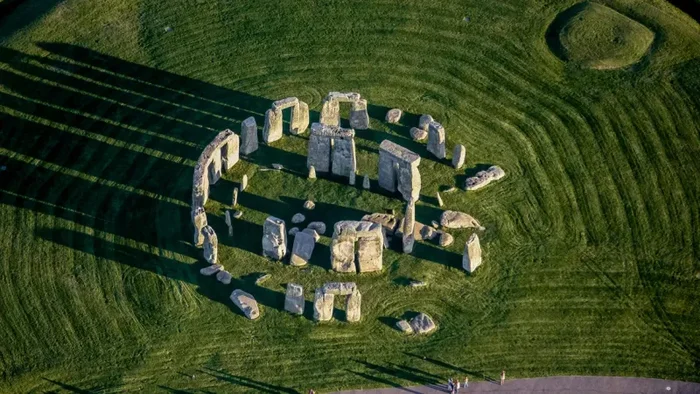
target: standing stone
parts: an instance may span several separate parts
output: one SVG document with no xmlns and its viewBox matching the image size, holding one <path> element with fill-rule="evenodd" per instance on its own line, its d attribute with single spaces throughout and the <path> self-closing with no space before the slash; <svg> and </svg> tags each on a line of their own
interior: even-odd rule
<svg viewBox="0 0 700 394">
<path fill-rule="evenodd" d="M 206 226 L 201 230 L 204 235 L 204 248 L 203 252 L 205 260 L 210 264 L 217 264 L 218 258 L 218 239 L 216 234 L 214 230 L 211 226 Z"/>
<path fill-rule="evenodd" d="M 283 119 L 282 112 L 272 109 L 268 109 L 265 114 L 265 121 L 263 129 L 263 142 L 266 144 L 276 141 L 282 138 L 283 135 L 282 130 Z"/>
<path fill-rule="evenodd" d="M 203 207 L 196 207 L 192 212 L 192 220 L 194 227 L 194 238 L 193 243 L 198 247 L 204 244 L 204 235 L 201 230 L 208 225 L 207 220 L 206 213 Z"/>
<path fill-rule="evenodd" d="M 301 285 L 292 283 L 287 284 L 285 299 L 285 310 L 293 314 L 303 315 L 305 304 L 303 288 Z"/>
<path fill-rule="evenodd" d="M 313 316 L 314 320 L 321 321 L 327 321 L 331 320 L 332 316 L 334 300 L 334 294 L 328 294 L 321 288 L 317 288 L 314 293 L 314 297 L 313 308 L 314 306 Z"/>
<path fill-rule="evenodd" d="M 401 109 L 395 108 L 394 109 L 390 109 L 386 114 L 386 115 L 385 119 L 387 123 L 394 124 L 398 124 L 403 113 Z"/>
<path fill-rule="evenodd" d="M 349 176 L 349 185 L 354 186 L 356 182 L 356 174 L 355 172 L 351 172 Z"/>
<path fill-rule="evenodd" d="M 437 157 L 439 159 L 443 159 L 446 157 L 445 138 L 445 130 L 443 126 L 437 122 L 433 121 L 429 123 L 428 130 L 428 137 L 427 150 Z"/>
<path fill-rule="evenodd" d="M 351 128 L 360 130 L 364 130 L 369 128 L 369 118 L 367 110 L 367 100 L 363 99 L 355 100 L 351 105 L 350 115 L 349 120 Z"/>
<path fill-rule="evenodd" d="M 248 178 L 247 174 L 244 174 L 241 181 L 240 188 L 240 192 L 244 191 L 247 187 L 248 183 Z"/>
<path fill-rule="evenodd" d="M 388 140 L 384 140 L 380 145 L 378 182 L 380 187 L 391 192 L 399 191 L 404 199 L 407 201 L 412 198 L 416 201 L 419 199 L 421 186 L 421 177 L 418 168 L 420 161 L 420 156 L 405 148 Z"/>
<path fill-rule="evenodd" d="M 252 295 L 240 289 L 236 289 L 231 293 L 230 298 L 233 302 L 244 314 L 248 319 L 254 320 L 258 318 L 260 314 L 258 304 Z"/>
<path fill-rule="evenodd" d="M 317 178 L 316 175 L 315 167 L 313 166 L 309 166 L 308 178 L 311 179 L 315 179 Z"/>
<path fill-rule="evenodd" d="M 356 289 L 346 298 L 346 320 L 349 322 L 358 322 L 361 318 L 361 293 Z"/>
<path fill-rule="evenodd" d="M 286 235 L 285 222 L 282 220 L 272 216 L 269 216 L 266 220 L 263 226 L 263 236 L 262 240 L 263 256 L 269 257 L 276 260 L 281 260 L 286 254 Z"/>
<path fill-rule="evenodd" d="M 294 106 L 292 110 L 290 133 L 294 135 L 298 135 L 304 133 L 308 127 L 309 123 L 309 108 L 307 103 L 298 100 L 298 105 Z"/>
<path fill-rule="evenodd" d="M 463 145 L 460 144 L 456 145 L 453 151 L 452 166 L 456 169 L 460 169 L 464 164 L 466 156 L 466 149 Z"/>
<path fill-rule="evenodd" d="M 234 188 L 232 196 L 232 208 L 234 208 L 236 207 L 238 202 L 239 188 L 237 187 L 235 188 Z"/>
<path fill-rule="evenodd" d="M 444 204 L 439 192 L 436 192 L 436 197 L 438 204 L 439 207 L 443 207 Z"/>
<path fill-rule="evenodd" d="M 381 225 L 372 222 L 364 221 L 339 221 L 334 226 L 333 236 L 330 247 L 331 251 L 331 268 L 337 272 L 369 272 L 380 271 L 382 268 L 382 258 L 384 239 L 384 234 Z M 358 247 L 356 253 L 355 246 L 356 242 Z"/>
<path fill-rule="evenodd" d="M 482 261 L 480 242 L 477 234 L 472 234 L 466 243 L 465 246 L 462 262 L 463 267 L 467 272 L 472 273 L 481 265 Z"/>
<path fill-rule="evenodd" d="M 432 116 L 431 115 L 423 114 L 419 119 L 419 123 L 418 128 L 427 131 L 429 127 L 429 124 L 434 120 Z"/>
<path fill-rule="evenodd" d="M 356 158 L 356 151 L 354 137 L 355 133 L 354 130 L 343 129 L 339 129 L 336 136 L 332 137 L 332 152 L 331 157 L 332 165 L 331 172 L 335 175 L 345 176 L 349 177 L 353 180 L 351 184 L 354 184 L 354 177 L 357 169 Z"/>
<path fill-rule="evenodd" d="M 368 175 L 365 175 L 363 179 L 363 183 L 362 185 L 364 189 L 369 190 L 370 188 L 370 179 Z"/>
<path fill-rule="evenodd" d="M 340 120 L 340 109 L 338 101 L 328 96 L 323 100 L 320 116 L 319 119 L 319 123 L 332 126 L 339 126 Z"/>
<path fill-rule="evenodd" d="M 296 233 L 294 240 L 291 258 L 290 259 L 290 264 L 294 266 L 303 266 L 308 264 L 314 249 L 316 241 L 312 234 L 311 235 L 303 231 Z"/>
<path fill-rule="evenodd" d="M 415 224 L 415 203 L 412 198 L 407 204 L 403 224 L 403 253 L 412 253 L 415 240 L 414 230 Z"/>
<path fill-rule="evenodd" d="M 246 155 L 250 154 L 258 150 L 259 146 L 258 136 L 257 125 L 255 118 L 251 116 L 243 121 L 241 125 L 241 146 L 240 150 L 241 154 Z"/>
<path fill-rule="evenodd" d="M 228 232 L 229 236 L 233 236 L 233 229 L 232 224 L 230 211 L 227 210 L 225 213 L 225 221 L 228 228 Z"/>
</svg>

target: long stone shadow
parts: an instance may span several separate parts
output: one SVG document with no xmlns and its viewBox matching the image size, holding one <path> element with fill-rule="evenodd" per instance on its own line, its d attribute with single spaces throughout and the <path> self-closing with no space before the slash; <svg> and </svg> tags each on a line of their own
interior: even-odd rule
<svg viewBox="0 0 700 394">
<path fill-rule="evenodd" d="M 386 366 L 375 364 L 366 361 L 356 360 L 352 360 L 355 362 L 361 364 L 367 368 L 379 373 L 395 377 L 403 380 L 407 380 L 416 383 L 420 385 L 437 384 L 441 382 L 441 377 L 421 370 L 416 368 L 405 366 L 401 366 L 391 363 L 390 366 Z"/>
<path fill-rule="evenodd" d="M 99 391 L 103 390 L 103 388 L 88 390 L 82 389 L 76 386 L 53 380 L 46 378 L 41 378 L 44 380 L 58 386 L 62 389 L 75 394 L 93 394 Z"/>
<path fill-rule="evenodd" d="M 208 265 L 203 261 L 193 264 L 186 264 L 173 259 L 157 256 L 147 252 L 124 245 L 119 244 L 80 232 L 65 229 L 57 230 L 49 228 L 39 228 L 35 235 L 45 240 L 108 260 L 139 269 L 155 273 L 171 279 L 178 280 L 198 286 L 197 291 L 213 301 L 218 302 L 226 306 L 235 313 L 243 316 L 242 312 L 230 301 L 229 296 L 233 289 L 241 289 L 252 294 L 259 304 L 279 310 L 283 310 L 284 294 L 256 285 L 253 279 L 233 278 L 231 284 L 225 286 L 213 277 L 205 277 L 199 274 L 199 270 Z"/>
<path fill-rule="evenodd" d="M 258 381 L 241 376 L 235 375 L 226 371 L 213 369 L 204 367 L 206 368 L 199 370 L 201 372 L 222 381 L 228 382 L 235 386 L 242 386 L 256 391 L 254 392 L 271 393 L 278 393 L 301 394 L 300 392 L 294 389 L 286 387 Z"/>
<path fill-rule="evenodd" d="M 0 41 L 10 37 L 16 32 L 30 25 L 41 18 L 52 10 L 57 5 L 63 0 L 46 0 L 30 2 L 23 0 L 5 0 L 0 2 Z"/>
<path fill-rule="evenodd" d="M 440 360 L 425 356 L 422 356 L 414 353 L 408 352 L 403 352 L 405 355 L 419 359 L 433 364 L 443 368 L 462 373 L 467 375 L 476 377 L 480 377 L 489 382 L 493 382 L 496 380 L 494 378 L 486 376 L 485 372 L 483 371 L 468 370 Z"/>
</svg>

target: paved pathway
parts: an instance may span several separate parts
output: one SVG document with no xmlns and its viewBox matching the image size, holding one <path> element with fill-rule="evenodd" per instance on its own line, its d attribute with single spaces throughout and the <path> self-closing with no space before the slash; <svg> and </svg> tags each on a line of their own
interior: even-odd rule
<svg viewBox="0 0 700 394">
<path fill-rule="evenodd" d="M 461 388 L 458 394 L 483 393 L 499 393 L 522 394 L 528 393 L 547 394 L 660 394 L 668 393 L 673 394 L 700 394 L 700 383 L 695 383 L 644 378 L 610 377 L 588 377 L 572 376 L 570 377 L 556 377 L 506 380 L 505 384 L 501 386 L 497 383 L 483 381 L 471 383 L 468 388 Z M 441 386 L 424 386 L 400 388 L 375 389 L 342 391 L 337 393 L 348 394 L 435 394 L 448 392 L 445 384 Z"/>
</svg>

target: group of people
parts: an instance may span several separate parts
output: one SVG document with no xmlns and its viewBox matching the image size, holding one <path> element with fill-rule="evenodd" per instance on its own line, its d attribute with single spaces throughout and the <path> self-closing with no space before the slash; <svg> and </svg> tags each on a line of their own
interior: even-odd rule
<svg viewBox="0 0 700 394">
<path fill-rule="evenodd" d="M 456 394 L 462 387 L 460 381 L 457 379 L 448 378 L 448 390 L 449 390 L 451 394 Z M 505 381 L 505 370 L 503 370 L 501 374 L 501 377 L 500 384 L 503 385 Z M 464 383 L 464 389 L 468 388 L 469 384 L 469 378 L 465 376 Z"/>
</svg>

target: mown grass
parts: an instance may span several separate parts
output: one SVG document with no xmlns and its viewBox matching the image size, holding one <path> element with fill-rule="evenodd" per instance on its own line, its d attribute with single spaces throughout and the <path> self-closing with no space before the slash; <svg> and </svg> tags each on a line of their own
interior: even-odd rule
<svg viewBox="0 0 700 394">
<path fill-rule="evenodd" d="M 573 1 L 461 2 L 314 1 L 274 2 L 115 0 L 101 6 L 86 0 L 68 0 L 55 5 L 29 0 L 0 25 L 0 125 L 0 186 L 0 386 L 3 391 L 288 392 L 433 383 L 464 373 L 475 379 L 495 377 L 504 367 L 512 377 L 582 374 L 646 376 L 700 381 L 699 325 L 700 187 L 696 157 L 700 150 L 700 29 L 695 21 L 663 1 L 604 1 L 607 6 L 646 25 L 657 37 L 649 56 L 630 70 L 596 71 L 561 62 L 547 44 L 548 27 Z M 387 138 L 422 154 L 423 195 L 417 207 L 418 220 L 428 222 L 440 216 L 434 192 L 462 182 L 467 174 L 488 163 L 502 166 L 508 177 L 481 191 L 442 194 L 446 207 L 471 213 L 488 229 L 481 235 L 486 263 L 471 277 L 460 268 L 461 248 L 471 232 L 455 230 L 455 244 L 446 249 L 420 242 L 411 257 L 387 250 L 382 274 L 339 275 L 329 271 L 328 238 L 323 238 L 308 269 L 298 270 L 260 257 L 261 223 L 270 214 L 289 220 L 308 197 L 318 204 L 308 219 L 333 222 L 402 206 L 397 197 L 351 187 L 334 179 L 305 179 L 306 136 L 290 136 L 253 154 L 215 186 L 207 210 L 221 241 L 220 257 L 235 279 L 229 287 L 197 274 L 203 263 L 200 251 L 192 247 L 189 208 L 192 169 L 201 149 L 219 130 L 238 127 L 248 115 L 261 121 L 272 100 L 293 95 L 309 103 L 317 120 L 321 98 L 330 90 L 361 92 L 370 102 L 371 130 L 357 132 L 358 169 L 376 181 L 377 145 Z M 363 321 L 346 325 L 339 303 L 335 322 L 319 325 L 310 320 L 312 289 L 329 280 L 356 280 L 363 294 Z M 467 147 L 467 170 L 457 171 L 427 155 L 424 145 L 411 141 L 408 131 L 421 113 L 429 113 L 446 125 L 448 151 L 459 142 Z M 434 316 L 440 329 L 428 338 L 403 337 L 391 327 L 397 319 L 419 310 Z M 243 173 L 250 177 L 250 189 L 239 198 L 244 215 L 235 225 L 236 236 L 228 238 L 222 213 Z M 257 322 L 246 321 L 227 298 L 235 287 L 252 292 L 261 304 L 262 316 Z M 287 282 L 303 283 L 307 296 L 307 316 L 294 317 L 281 310 Z M 408 112 L 401 126 L 383 124 L 384 112 L 394 106 Z M 412 289 L 404 285 L 412 278 L 429 282 L 428 288 Z M 285 164 L 286 172 L 259 171 L 273 163 Z M 254 282 L 260 273 L 273 274 L 259 287 Z"/>
</svg>

